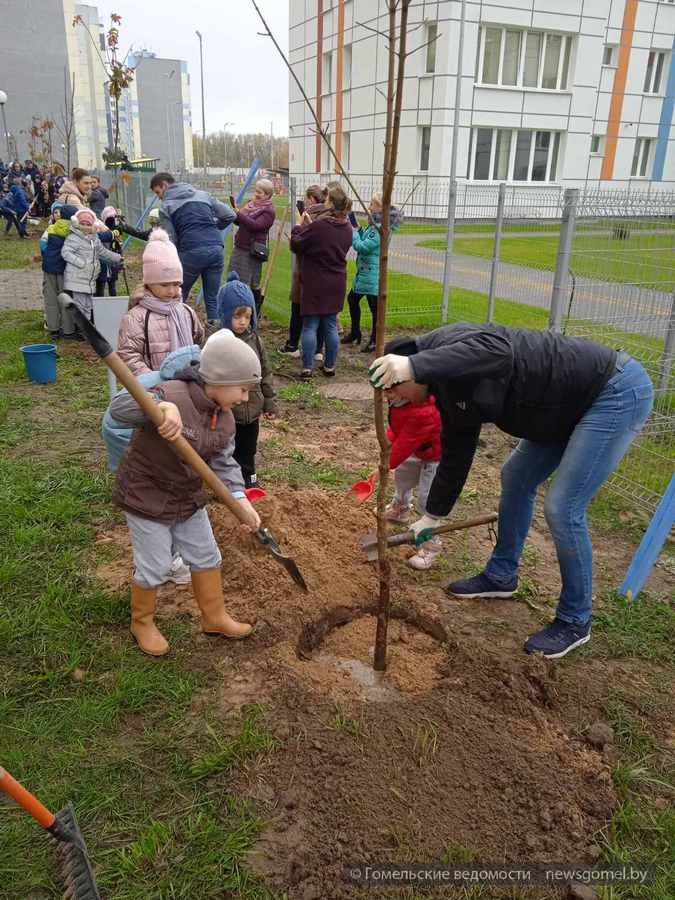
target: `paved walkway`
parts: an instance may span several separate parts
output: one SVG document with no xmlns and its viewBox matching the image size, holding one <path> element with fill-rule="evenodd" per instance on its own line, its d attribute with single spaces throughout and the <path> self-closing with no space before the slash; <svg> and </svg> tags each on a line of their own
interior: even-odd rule
<svg viewBox="0 0 675 900">
<path fill-rule="evenodd" d="M 623 330 L 654 336 L 664 336 L 672 304 L 672 295 L 636 285 L 578 277 L 574 298 L 574 310 L 577 316 L 617 326 Z M 554 272 L 501 262 L 498 267 L 496 296 L 549 311 L 550 306 Z M 445 251 L 416 246 L 423 237 L 403 234 L 393 238 L 390 254 L 392 269 L 443 283 Z M 451 286 L 488 294 L 492 260 L 475 256 L 453 255 L 450 281 Z"/>
<path fill-rule="evenodd" d="M 34 310 L 42 308 L 42 272 L 38 269 L 0 269 L 0 309 Z"/>
</svg>

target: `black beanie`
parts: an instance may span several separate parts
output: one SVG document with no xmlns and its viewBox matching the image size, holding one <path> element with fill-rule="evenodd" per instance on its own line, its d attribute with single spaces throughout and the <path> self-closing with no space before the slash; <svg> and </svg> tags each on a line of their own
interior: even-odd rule
<svg viewBox="0 0 675 900">
<path fill-rule="evenodd" d="M 74 214 L 78 211 L 78 207 L 70 204 L 66 204 L 60 208 L 60 215 L 61 219 L 70 220 Z"/>
</svg>

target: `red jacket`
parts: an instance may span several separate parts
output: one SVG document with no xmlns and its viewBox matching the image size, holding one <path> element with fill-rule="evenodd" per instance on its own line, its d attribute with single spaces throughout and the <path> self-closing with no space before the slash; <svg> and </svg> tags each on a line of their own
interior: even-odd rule
<svg viewBox="0 0 675 900">
<path fill-rule="evenodd" d="M 395 469 L 413 454 L 420 459 L 427 461 L 438 461 L 441 457 L 441 421 L 434 397 L 431 396 L 421 404 L 408 403 L 402 406 L 389 406 L 389 426 L 387 432 L 387 437 L 391 444 L 390 468 Z"/>
</svg>

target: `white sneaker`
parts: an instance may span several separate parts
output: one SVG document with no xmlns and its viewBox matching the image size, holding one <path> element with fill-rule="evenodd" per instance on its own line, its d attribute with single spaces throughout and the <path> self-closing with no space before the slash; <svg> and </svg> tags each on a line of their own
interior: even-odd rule
<svg viewBox="0 0 675 900">
<path fill-rule="evenodd" d="M 325 356 L 321 353 L 316 353 L 314 358 L 316 362 L 323 362 Z"/>
<path fill-rule="evenodd" d="M 392 500 L 385 509 L 385 514 L 388 521 L 401 524 L 405 524 L 409 522 L 411 510 L 411 506 L 405 506 L 401 504 L 396 500 Z"/>
<path fill-rule="evenodd" d="M 442 550 L 442 546 L 441 541 L 432 541 L 426 542 L 419 547 L 416 554 L 408 559 L 408 565 L 414 569 L 419 570 L 427 570 L 431 568 L 435 560 Z"/>
<path fill-rule="evenodd" d="M 191 583 L 191 573 L 189 567 L 185 564 L 180 555 L 176 555 L 173 559 L 167 581 L 173 582 L 177 585 L 186 585 Z"/>
</svg>

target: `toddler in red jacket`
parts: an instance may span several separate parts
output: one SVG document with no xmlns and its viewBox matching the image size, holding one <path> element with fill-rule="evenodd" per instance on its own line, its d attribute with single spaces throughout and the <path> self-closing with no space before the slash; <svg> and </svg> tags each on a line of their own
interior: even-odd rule
<svg viewBox="0 0 675 900">
<path fill-rule="evenodd" d="M 389 521 L 403 524 L 408 523 L 413 504 L 413 491 L 417 491 L 416 509 L 420 515 L 425 515 L 427 498 L 441 457 L 441 418 L 432 395 L 419 404 L 389 396 L 389 426 L 386 434 L 391 443 L 390 468 L 394 470 L 395 492 L 393 499 L 386 509 L 386 514 Z M 417 553 L 408 560 L 409 566 L 420 570 L 429 569 L 442 549 L 442 544 L 437 536 L 419 546 Z"/>
</svg>

